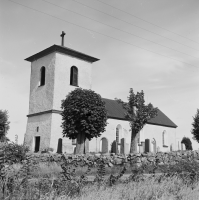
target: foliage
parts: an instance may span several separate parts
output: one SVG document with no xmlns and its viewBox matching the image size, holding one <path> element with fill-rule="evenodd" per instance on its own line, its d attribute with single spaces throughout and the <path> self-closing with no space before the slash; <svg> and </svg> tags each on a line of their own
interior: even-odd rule
<svg viewBox="0 0 199 200">
<path fill-rule="evenodd" d="M 126 112 L 125 115 L 125 117 L 128 121 L 129 119 L 132 134 L 131 137 L 131 146 L 130 151 L 131 153 L 136 152 L 136 146 L 137 148 L 136 140 L 136 136 L 148 121 L 149 120 L 154 117 L 157 116 L 158 108 L 154 108 L 152 104 L 150 103 L 147 105 L 145 105 L 144 94 L 143 89 L 141 92 L 137 92 L 137 94 L 134 93 L 132 88 L 130 88 L 128 99 L 128 101 L 127 103 L 122 101 L 121 99 L 115 99 L 119 102 L 117 103 L 121 103 Z"/>
<path fill-rule="evenodd" d="M 182 141 L 180 142 L 183 143 L 185 146 L 186 150 L 193 150 L 192 145 L 192 144 L 191 140 L 187 137 L 183 137 Z"/>
<path fill-rule="evenodd" d="M 199 171 L 199 164 L 197 159 L 199 158 L 199 152 L 189 151 L 185 152 L 157 153 L 156 155 L 146 154 L 141 155 L 133 154 L 126 156 L 113 155 L 111 156 L 96 155 L 84 156 L 76 155 L 74 156 L 61 154 L 53 154 L 54 157 L 58 157 L 57 165 L 61 162 L 60 170 L 56 178 L 52 172 L 47 170 L 49 163 L 45 163 L 43 170 L 48 171 L 48 174 L 35 177 L 33 172 L 38 172 L 40 163 L 39 157 L 51 157 L 51 154 L 33 154 L 27 153 L 21 163 L 17 170 L 16 170 L 11 162 L 4 163 L 0 169 L 0 199 L 64 199 L 93 199 L 93 196 L 100 196 L 100 199 L 155 199 L 168 199 L 168 194 L 173 195 L 173 199 L 183 199 L 181 195 L 185 195 L 184 192 L 185 188 L 189 188 L 189 195 L 194 191 L 198 191 Z M 96 168 L 96 174 L 94 181 L 88 180 L 89 179 L 88 175 L 92 168 Z M 110 172 L 107 177 L 107 169 L 112 168 L 113 165 L 121 166 L 120 170 L 114 172 Z M 125 180 L 124 175 L 127 169 L 127 163 L 134 163 L 131 167 L 131 172 Z M 162 174 L 156 174 L 154 170 L 157 166 L 161 173 Z M 82 170 L 81 174 L 77 174 L 77 169 L 81 168 Z M 54 165 L 56 159 L 52 160 L 52 165 Z M 140 160 L 138 163 L 138 156 L 140 156 Z M 107 194 L 102 198 L 103 193 Z M 147 171 L 148 175 L 144 175 Z M 162 166 L 161 162 L 165 163 Z"/>
<path fill-rule="evenodd" d="M 102 99 L 100 95 L 91 90 L 81 89 L 83 88 L 77 88 L 71 92 L 67 95 L 65 100 L 63 100 L 61 105 L 62 111 L 61 116 L 62 114 L 62 120 L 63 136 L 72 139 L 77 139 L 77 144 L 81 143 L 85 144 L 85 138 L 90 140 L 94 137 L 100 137 L 101 133 L 105 131 L 105 128 L 107 124 L 107 111 L 105 107 L 105 104 Z M 77 147 L 76 149 L 76 153 L 79 153 Z M 81 152 L 84 153 L 86 152 Z"/>
<path fill-rule="evenodd" d="M 6 138 L 6 134 L 10 127 L 9 125 L 10 123 L 8 120 L 9 116 L 8 115 L 8 111 L 6 110 L 2 111 L 4 110 L 0 110 L 0 128 L 1 126 L 0 135 L 0 142 L 3 142 L 9 140 Z"/>
<path fill-rule="evenodd" d="M 29 150 L 29 148 L 27 146 L 21 145 L 14 143 L 5 143 L 1 146 L 1 150 L 5 151 L 4 152 L 4 156 L 6 164 L 7 163 L 9 162 L 10 163 L 14 163 L 21 162 L 26 158 L 26 154 Z"/>
<path fill-rule="evenodd" d="M 193 128 L 192 128 L 191 132 L 193 135 L 195 140 L 199 143 L 199 110 L 198 108 L 195 116 L 194 118 L 193 116 L 193 120 L 194 120 L 192 124 Z"/>
</svg>

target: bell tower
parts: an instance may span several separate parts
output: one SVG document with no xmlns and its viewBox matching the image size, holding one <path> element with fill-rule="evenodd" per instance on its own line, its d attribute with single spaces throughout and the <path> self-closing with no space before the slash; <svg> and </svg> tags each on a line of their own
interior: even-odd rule
<svg viewBox="0 0 199 200">
<path fill-rule="evenodd" d="M 62 36 L 61 45 L 54 45 L 27 58 L 24 60 L 31 62 L 30 90 L 29 103 L 29 110 L 26 132 L 24 142 L 34 152 L 36 152 L 50 147 L 57 151 L 58 140 L 62 139 L 61 119 L 61 101 L 65 98 L 68 93 L 78 87 L 86 89 L 91 89 L 92 81 L 91 75 L 92 71 L 92 64 L 100 59 L 98 59 L 85 54 L 66 47 L 64 45 L 64 36 L 65 34 L 62 30 L 61 38 Z M 72 143 L 68 138 L 67 144 Z"/>
</svg>

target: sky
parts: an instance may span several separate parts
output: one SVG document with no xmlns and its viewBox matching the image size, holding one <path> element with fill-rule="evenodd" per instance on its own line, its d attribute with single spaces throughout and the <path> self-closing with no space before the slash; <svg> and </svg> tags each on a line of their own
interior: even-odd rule
<svg viewBox="0 0 199 200">
<path fill-rule="evenodd" d="M 26 131 L 27 117 L 29 106 L 30 72 L 30 63 L 24 59 L 54 44 L 61 45 L 61 32 L 65 30 L 65 46 L 100 59 L 93 64 L 92 79 L 92 89 L 104 98 L 119 98 L 126 102 L 129 94 L 129 89 L 133 87 L 134 93 L 144 90 L 146 103 L 151 103 L 162 111 L 177 125 L 176 134 L 179 140 L 185 136 L 191 138 L 194 149 L 199 149 L 199 144 L 192 140 L 193 135 L 191 133 L 193 119 L 199 106 L 199 0 L 193 0 L 73 0 L 0 0 L 0 109 L 9 111 L 10 129 L 8 133 L 10 140 L 14 141 L 17 134 L 19 143 L 23 143 L 24 135 Z"/>
</svg>

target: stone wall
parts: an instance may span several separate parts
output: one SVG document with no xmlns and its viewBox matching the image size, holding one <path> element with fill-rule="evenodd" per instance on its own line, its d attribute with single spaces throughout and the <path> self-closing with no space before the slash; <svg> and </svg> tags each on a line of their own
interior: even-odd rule
<svg viewBox="0 0 199 200">
<path fill-rule="evenodd" d="M 158 165 L 171 164 L 175 164 L 181 161 L 195 161 L 199 163 L 199 151 L 178 151 L 174 152 L 159 152 L 155 154 L 151 153 L 144 153 L 140 154 L 140 153 L 125 155 L 106 154 L 98 154 L 90 155 L 92 154 L 83 155 L 79 155 L 57 154 L 52 154 L 48 153 L 40 154 L 30 154 L 32 158 L 34 158 L 42 162 L 57 162 L 66 161 L 69 163 L 73 161 L 83 161 L 88 164 L 89 163 L 94 165 L 95 162 L 100 159 L 106 164 L 110 167 L 114 165 L 121 165 L 127 163 L 131 163 L 138 164 L 138 166 L 142 165 L 143 164 L 154 164 Z"/>
</svg>

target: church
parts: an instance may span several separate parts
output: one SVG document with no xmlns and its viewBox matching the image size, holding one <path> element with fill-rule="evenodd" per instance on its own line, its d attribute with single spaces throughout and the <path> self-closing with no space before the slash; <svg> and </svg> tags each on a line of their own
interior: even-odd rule
<svg viewBox="0 0 199 200">
<path fill-rule="evenodd" d="M 80 87 L 84 89 L 91 89 L 92 83 L 92 68 L 94 63 L 98 61 L 99 63 L 99 59 L 64 46 L 64 32 L 61 33 L 62 41 L 61 45 L 53 45 L 25 59 L 27 61 L 31 62 L 30 91 L 29 102 L 29 109 L 26 132 L 24 137 L 24 143 L 29 147 L 32 152 L 37 152 L 48 148 L 52 148 L 54 152 L 73 153 L 76 145 L 76 140 L 71 140 L 62 136 L 62 131 L 61 124 L 62 118 L 60 114 L 61 112 L 61 101 L 65 99 L 66 95 L 77 87 Z M 114 100 L 103 98 L 107 111 L 108 117 L 106 130 L 100 137 L 92 139 L 89 143 L 89 152 L 98 152 L 107 153 L 112 152 L 126 154 L 130 153 L 130 148 L 131 134 L 129 122 L 125 118 L 123 106 Z M 158 110 L 158 115 L 154 118 L 148 121 L 137 137 L 137 152 L 163 152 L 177 150 L 179 149 L 179 143 L 177 148 L 176 133 L 177 125 L 173 122 L 160 110 Z M 113 146 L 114 141 L 117 145 L 115 150 Z"/>
</svg>

